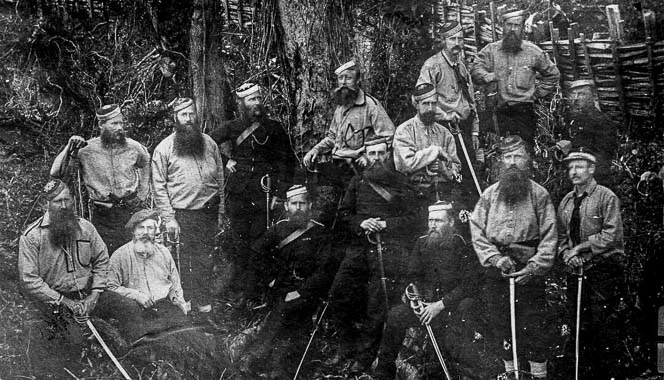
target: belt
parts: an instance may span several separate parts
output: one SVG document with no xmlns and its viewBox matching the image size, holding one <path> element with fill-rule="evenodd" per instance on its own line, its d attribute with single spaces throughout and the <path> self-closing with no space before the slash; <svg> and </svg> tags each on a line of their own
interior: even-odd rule
<svg viewBox="0 0 664 380">
<path fill-rule="evenodd" d="M 129 202 L 135 200 L 137 197 L 137 193 L 134 193 L 122 198 L 109 194 L 110 200 L 106 201 L 94 200 L 90 200 L 95 207 L 99 209 L 124 208 L 129 208 L 134 206 L 129 204 Z"/>
</svg>

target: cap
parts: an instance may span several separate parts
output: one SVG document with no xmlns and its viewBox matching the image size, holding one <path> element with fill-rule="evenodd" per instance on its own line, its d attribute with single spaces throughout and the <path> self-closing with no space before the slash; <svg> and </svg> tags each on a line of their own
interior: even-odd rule
<svg viewBox="0 0 664 380">
<path fill-rule="evenodd" d="M 117 104 L 112 104 L 103 106 L 96 111 L 96 116 L 99 122 L 104 122 L 108 120 L 112 119 L 121 114 L 121 107 Z"/>
<path fill-rule="evenodd" d="M 462 25 L 455 21 L 451 21 L 444 24 L 440 27 L 440 31 L 439 33 L 442 38 L 447 38 L 453 36 L 462 31 Z"/>
<path fill-rule="evenodd" d="M 585 160 L 591 163 L 596 164 L 596 157 L 590 149 L 583 147 L 579 147 L 572 150 L 569 155 L 566 156 L 563 161 L 567 162 L 575 160 Z"/>
<path fill-rule="evenodd" d="M 451 210 L 453 209 L 453 205 L 451 203 L 443 201 L 439 201 L 434 204 L 428 207 L 428 211 L 429 213 L 439 211 L 446 211 Z"/>
<path fill-rule="evenodd" d="M 364 142 L 364 146 L 370 146 L 377 145 L 383 143 L 384 143 L 389 146 L 389 138 L 384 136 L 373 135 L 368 137 L 367 137 Z"/>
<path fill-rule="evenodd" d="M 176 98 L 176 99 L 172 101 L 170 105 L 173 107 L 173 111 L 176 113 L 194 104 L 192 99 L 190 98 Z"/>
<path fill-rule="evenodd" d="M 304 185 L 301 185 L 297 184 L 299 185 L 294 185 L 289 188 L 286 193 L 286 198 L 289 199 L 295 196 L 303 194 L 308 194 L 308 190 L 307 189 Z"/>
<path fill-rule="evenodd" d="M 236 90 L 236 95 L 240 98 L 244 98 L 250 95 L 260 91 L 260 86 L 256 84 L 252 83 L 246 83 L 242 85 Z"/>
<path fill-rule="evenodd" d="M 351 60 L 345 63 L 340 66 L 334 71 L 335 75 L 339 75 L 342 72 L 351 68 L 353 68 L 357 66 L 355 61 L 353 60 Z"/>
<path fill-rule="evenodd" d="M 502 15 L 502 20 L 505 21 L 512 18 L 521 17 L 525 17 L 526 13 L 524 10 L 523 10 L 510 9 L 505 11 Z"/>
<path fill-rule="evenodd" d="M 595 87 L 595 84 L 593 80 L 585 79 L 583 80 L 576 80 L 569 83 L 569 87 L 568 87 L 570 90 L 573 89 L 590 86 L 591 87 Z"/>
<path fill-rule="evenodd" d="M 52 179 L 45 185 L 42 191 L 43 197 L 49 201 L 53 200 L 56 196 L 62 192 L 67 186 L 62 180 L 58 179 Z"/>
<path fill-rule="evenodd" d="M 503 138 L 498 147 L 502 155 L 503 154 L 508 153 L 514 151 L 518 149 L 526 146 L 525 142 L 520 136 L 516 135 L 510 135 Z"/>
<path fill-rule="evenodd" d="M 158 211 L 150 209 L 141 209 L 132 215 L 126 224 L 124 228 L 131 230 L 138 224 L 148 219 L 152 219 L 159 223 L 159 215 Z"/>
<path fill-rule="evenodd" d="M 428 83 L 424 83 L 417 85 L 413 93 L 413 97 L 415 101 L 419 101 L 430 97 L 436 94 L 436 90 L 434 86 L 432 84 Z"/>
</svg>

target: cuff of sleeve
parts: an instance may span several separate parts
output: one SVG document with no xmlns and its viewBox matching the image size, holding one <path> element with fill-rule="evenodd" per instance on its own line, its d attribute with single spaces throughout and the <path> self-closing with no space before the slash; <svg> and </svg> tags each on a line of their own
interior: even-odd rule
<svg viewBox="0 0 664 380">
<path fill-rule="evenodd" d="M 490 266 L 496 267 L 498 262 L 502 258 L 505 256 L 498 255 L 494 255 L 490 257 L 486 260 L 492 265 Z"/>
</svg>

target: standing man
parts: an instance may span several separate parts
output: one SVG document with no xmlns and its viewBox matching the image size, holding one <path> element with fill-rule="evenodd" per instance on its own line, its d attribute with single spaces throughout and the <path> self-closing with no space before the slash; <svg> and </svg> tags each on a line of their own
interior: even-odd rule
<svg viewBox="0 0 664 380">
<path fill-rule="evenodd" d="M 576 313 L 578 278 L 579 274 L 583 275 L 581 306 L 581 326 L 580 378 L 608 379 L 625 377 L 625 367 L 620 363 L 621 339 L 624 322 L 618 315 L 624 295 L 624 284 L 626 265 L 624 253 L 623 228 L 619 199 L 611 190 L 597 183 L 593 177 L 598 159 L 582 146 L 565 157 L 574 189 L 564 197 L 558 208 L 559 256 L 569 270 L 568 285 L 569 319 L 574 320 Z M 569 326 L 576 326 L 573 321 Z"/>
<path fill-rule="evenodd" d="M 547 341 L 544 331 L 546 326 L 545 275 L 553 265 L 556 253 L 557 232 L 555 211 L 549 194 L 543 187 L 530 179 L 530 157 L 524 141 L 519 136 L 509 136 L 500 144 L 501 158 L 501 171 L 498 183 L 492 185 L 483 192 L 471 216 L 470 224 L 474 248 L 481 264 L 487 268 L 484 295 L 489 314 L 489 320 L 494 332 L 494 343 L 499 356 L 503 358 L 506 372 L 514 371 L 514 363 L 512 359 L 508 278 L 516 278 L 516 333 L 520 358 L 530 361 L 530 371 L 535 379 L 545 379 L 547 374 L 546 365 Z M 527 361 L 519 359 L 519 364 Z"/>
<path fill-rule="evenodd" d="M 479 85 L 490 85 L 487 92 L 497 92 L 496 115 L 501 134 L 506 135 L 520 135 L 531 148 L 536 135 L 537 121 L 533 102 L 538 98 L 542 98 L 553 92 L 560 80 L 560 73 L 558 69 L 546 54 L 535 44 L 523 39 L 524 35 L 524 23 L 526 16 L 525 11 L 517 10 L 511 10 L 503 13 L 503 36 L 502 40 L 488 44 L 478 54 L 471 70 L 473 80 Z M 534 78 L 539 74 L 538 81 Z"/>
<path fill-rule="evenodd" d="M 387 308 L 398 301 L 402 290 L 401 277 L 404 273 L 405 259 L 410 249 L 409 243 L 419 227 L 418 220 L 420 200 L 406 177 L 391 168 L 390 151 L 385 138 L 376 138 L 365 141 L 364 147 L 370 164 L 364 172 L 353 177 L 340 207 L 340 219 L 352 237 L 344 259 L 337 273 L 331 291 L 333 306 L 343 326 L 340 334 L 350 342 L 358 339 L 357 332 L 350 331 L 352 316 L 358 313 L 356 296 L 366 291 L 368 299 L 366 306 L 366 327 L 359 336 L 360 344 L 356 353 L 356 362 L 353 366 L 353 371 L 359 372 L 372 362 L 378 345 L 383 324 L 387 315 Z M 383 292 L 382 279 L 386 282 L 387 295 Z M 341 347 L 345 354 L 349 353 L 348 347 Z M 380 240 L 382 251 L 376 245 Z M 385 279 L 380 278 L 383 270 Z"/>
<path fill-rule="evenodd" d="M 380 380 L 393 380 L 396 375 L 396 360 L 408 328 L 415 327 L 425 323 L 430 324 L 440 346 L 446 353 L 470 343 L 466 341 L 447 342 L 445 338 L 450 325 L 460 326 L 469 318 L 477 291 L 478 277 L 480 270 L 471 248 L 460 235 L 454 233 L 455 218 L 452 204 L 445 202 L 438 202 L 428 207 L 428 234 L 419 237 L 411 254 L 408 258 L 408 274 L 406 280 L 416 285 L 425 301 L 419 315 L 415 314 L 408 303 L 400 304 L 392 308 L 389 313 L 378 356 L 378 363 L 373 374 L 374 378 Z M 457 356 L 453 360 L 461 362 L 464 368 L 475 364 Z"/>
<path fill-rule="evenodd" d="M 178 98 L 174 103 L 173 109 L 175 125 L 174 132 L 166 138 L 155 148 L 152 159 L 152 181 L 155 204 L 164 222 L 170 239 L 178 240 L 181 248 L 180 266 L 182 270 L 181 276 L 183 289 L 200 312 L 210 312 L 212 297 L 211 291 L 215 237 L 217 226 L 224 220 L 224 177 L 223 164 L 217 145 L 211 137 L 202 133 L 199 126 L 194 102 L 189 98 Z"/>
<path fill-rule="evenodd" d="M 210 136 L 221 146 L 221 152 L 228 171 L 226 207 L 236 238 L 224 250 L 230 254 L 235 266 L 235 277 L 229 282 L 237 286 L 252 288 L 253 281 L 253 265 L 247 254 L 248 248 L 245 243 L 253 241 L 267 229 L 266 215 L 269 211 L 266 202 L 266 194 L 270 194 L 273 199 L 278 194 L 284 194 L 292 181 L 295 158 L 287 133 L 277 121 L 270 119 L 266 109 L 263 105 L 264 97 L 260 86 L 248 82 L 235 91 L 240 117 L 228 122 L 211 132 Z M 262 188 L 268 184 L 264 176 L 269 176 L 271 184 L 270 188 Z M 238 243 L 246 249 L 237 249 Z"/>
<path fill-rule="evenodd" d="M 391 143 L 395 128 L 391 120 L 378 100 L 361 89 L 361 72 L 359 66 L 352 60 L 335 69 L 338 86 L 333 92 L 333 96 L 336 107 L 330 126 L 325 137 L 306 154 L 303 160 L 306 167 L 311 168 L 319 156 L 331 152 L 332 158 L 332 167 L 323 168 L 324 173 L 338 190 L 342 191 L 357 169 L 364 168 L 369 162 L 364 150 L 364 142 L 373 136 L 384 137 L 389 147 Z"/>
<path fill-rule="evenodd" d="M 461 165 L 457 155 L 456 147 L 453 136 L 448 129 L 436 122 L 435 118 L 438 105 L 438 95 L 434 86 L 428 83 L 424 83 L 417 86 L 412 97 L 412 102 L 417 110 L 417 115 L 398 126 L 394 139 L 394 159 L 396 170 L 410 177 L 411 182 L 415 185 L 425 194 L 427 202 L 434 203 L 438 200 L 443 199 L 451 202 L 452 188 L 458 175 Z"/>
<path fill-rule="evenodd" d="M 253 370 L 272 369 L 269 378 L 279 379 L 292 378 L 297 365 L 297 361 L 304 350 L 304 345 L 310 325 L 311 316 L 327 293 L 339 263 L 332 253 L 329 234 L 323 225 L 312 219 L 312 201 L 306 187 L 294 184 L 286 193 L 285 211 L 286 218 L 276 223 L 254 244 L 254 248 L 267 264 L 264 276 L 269 285 L 270 301 L 273 309 L 264 326 L 255 340 L 256 344 L 247 351 L 251 353 L 248 364 Z"/>
<path fill-rule="evenodd" d="M 80 136 L 72 136 L 64 150 L 57 156 L 52 165 L 50 173 L 51 177 L 71 182 L 72 178 L 66 178 L 74 164 L 80 168 L 81 178 L 85 185 L 89 196 L 90 218 L 111 253 L 126 241 L 124 226 L 134 211 L 140 209 L 142 203 L 146 202 L 149 192 L 150 170 L 150 157 L 146 148 L 135 140 L 126 137 L 125 127 L 126 121 L 121 109 L 117 104 L 103 106 L 96 113 L 100 130 L 100 136 L 86 141 Z"/>
</svg>

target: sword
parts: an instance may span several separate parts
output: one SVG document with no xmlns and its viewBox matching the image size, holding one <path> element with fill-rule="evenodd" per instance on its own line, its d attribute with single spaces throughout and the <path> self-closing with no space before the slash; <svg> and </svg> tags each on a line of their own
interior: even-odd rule
<svg viewBox="0 0 664 380">
<path fill-rule="evenodd" d="M 265 192 L 266 196 L 266 229 L 270 229 L 270 197 L 271 179 L 269 174 L 267 174 L 262 177 L 260 181 L 262 189 Z"/>
<path fill-rule="evenodd" d="M 316 333 L 318 329 L 329 304 L 329 301 L 324 301 L 324 307 L 322 311 L 318 317 L 314 326 L 314 329 L 311 335 L 307 345 L 303 354 L 300 361 L 294 376 L 292 380 L 296 380 L 303 364 L 304 360 Z"/>
<path fill-rule="evenodd" d="M 386 284 L 386 278 L 383 259 L 383 252 L 382 243 L 379 232 L 375 232 L 376 239 L 375 241 L 371 240 L 369 233 L 367 233 L 367 240 L 371 243 L 376 245 L 377 249 L 379 269 L 379 273 L 381 281 L 381 287 L 383 292 L 386 311 L 389 313 L 389 304 L 387 291 Z"/>
<path fill-rule="evenodd" d="M 125 380 L 131 380 L 131 378 L 122 366 L 106 344 L 98 332 L 95 327 L 88 318 L 85 323 L 100 344 L 106 353 L 112 361 L 123 376 Z"/>
<path fill-rule="evenodd" d="M 452 122 L 451 124 L 452 126 L 453 134 L 457 136 L 459 140 L 463 152 L 476 188 L 481 197 L 482 191 L 472 164 L 470 160 L 468 152 L 463 138 L 459 128 L 458 123 Z"/>
<path fill-rule="evenodd" d="M 579 369 L 580 347 L 579 339 L 580 335 L 580 328 L 581 310 L 582 312 L 581 306 L 582 288 L 584 272 L 583 267 L 581 267 L 578 277 L 577 300 L 576 326 L 575 337 L 575 380 L 579 380 Z"/>
<path fill-rule="evenodd" d="M 517 352 L 516 336 L 516 332 L 515 299 L 515 280 L 512 276 L 509 279 L 510 312 L 511 328 L 512 349 L 513 363 L 514 363 L 515 379 L 519 380 L 519 370 Z"/>
<path fill-rule="evenodd" d="M 414 313 L 419 317 L 424 307 L 422 297 L 419 293 L 417 288 L 412 282 L 406 288 L 405 293 L 407 298 L 410 302 L 410 306 Z M 447 380 L 451 380 L 451 376 L 447 367 L 444 361 L 443 357 L 432 330 L 430 324 L 426 323 L 425 326 L 428 334 L 431 341 L 438 359 L 444 372 L 446 376 Z"/>
</svg>

